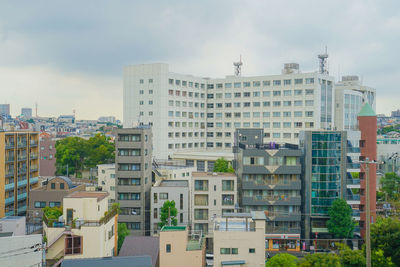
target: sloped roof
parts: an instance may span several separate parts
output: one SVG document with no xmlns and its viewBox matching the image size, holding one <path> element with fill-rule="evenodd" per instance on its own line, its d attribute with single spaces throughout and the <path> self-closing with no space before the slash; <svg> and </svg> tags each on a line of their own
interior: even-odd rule
<svg viewBox="0 0 400 267">
<path fill-rule="evenodd" d="M 89 266 L 104 267 L 143 267 L 147 267 L 152 266 L 152 262 L 150 256 L 129 256 L 127 257 L 114 257 L 94 258 L 72 259 L 67 259 L 62 261 L 61 267 L 85 267 Z"/>
<path fill-rule="evenodd" d="M 159 237 L 143 236 L 126 236 L 118 256 L 150 256 L 152 260 L 152 266 L 155 266 L 158 261 L 159 251 Z"/>
<path fill-rule="evenodd" d="M 358 115 L 359 117 L 376 116 L 376 114 L 369 103 L 365 103 Z"/>
</svg>

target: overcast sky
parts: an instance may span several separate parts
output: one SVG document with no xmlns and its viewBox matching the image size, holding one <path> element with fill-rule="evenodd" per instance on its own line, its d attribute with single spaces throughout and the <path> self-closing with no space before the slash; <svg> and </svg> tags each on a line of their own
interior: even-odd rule
<svg viewBox="0 0 400 267">
<path fill-rule="evenodd" d="M 243 56 L 243 76 L 279 74 L 285 62 L 298 62 L 302 71 L 315 71 L 318 67 L 317 54 L 324 51 L 324 46 L 328 46 L 330 73 L 338 79 L 339 75 L 360 75 L 364 84 L 377 89 L 377 112 L 389 114 L 392 110 L 400 108 L 399 80 L 400 76 L 400 0 L 368 1 L 281 0 L 277 1 L 207 1 L 98 1 L 0 1 L 0 103 L 10 103 L 12 115 L 19 115 L 21 107 L 33 107 L 37 101 L 39 116 L 56 116 L 70 113 L 75 109 L 78 119 L 95 119 L 103 115 L 113 115 L 122 120 L 122 69 L 124 65 L 157 62 L 170 63 L 170 71 L 210 77 L 222 77 L 233 74 L 232 62 Z"/>
</svg>

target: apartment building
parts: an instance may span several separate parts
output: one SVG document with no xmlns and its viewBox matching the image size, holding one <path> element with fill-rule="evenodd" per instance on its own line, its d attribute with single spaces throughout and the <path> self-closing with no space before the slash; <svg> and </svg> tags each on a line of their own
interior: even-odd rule
<svg viewBox="0 0 400 267">
<path fill-rule="evenodd" d="M 152 183 L 152 130 L 150 126 L 143 125 L 135 128 L 131 128 L 117 129 L 115 134 L 116 138 L 115 142 L 116 152 L 115 169 L 116 173 L 115 184 L 115 192 L 116 200 L 120 205 L 121 211 L 118 222 L 125 223 L 130 231 L 133 235 L 150 235 L 150 191 Z"/>
<path fill-rule="evenodd" d="M 234 156 L 232 151 L 223 151 L 225 150 L 220 151 L 216 150 L 217 151 L 213 151 L 207 150 L 209 151 L 204 151 L 182 152 L 178 152 L 174 153 L 171 157 L 175 160 L 180 160 L 184 161 L 187 166 L 192 167 L 199 172 L 213 172 L 215 162 L 220 158 L 224 158 L 226 160 L 230 163 L 232 163 Z"/>
<path fill-rule="evenodd" d="M 154 184 L 163 180 L 186 180 L 190 183 L 192 172 L 196 171 L 195 167 L 187 165 L 184 160 L 172 160 L 162 161 L 153 159 L 153 175 L 152 182 L 154 186 Z"/>
<path fill-rule="evenodd" d="M 99 164 L 101 165 L 97 165 L 98 177 L 98 187 L 103 191 L 105 191 L 109 193 L 109 204 L 112 205 L 115 201 L 115 188 L 116 184 L 115 177 L 115 164 Z"/>
<path fill-rule="evenodd" d="M 38 158 L 38 148 L 39 136 L 38 132 L 19 131 L 17 132 L 0 132 L 0 176 L 5 178 L 0 180 L 0 218 L 6 216 L 22 216 L 26 214 L 27 208 L 29 201 L 29 194 L 30 190 L 38 186 L 38 169 L 39 165 Z"/>
<path fill-rule="evenodd" d="M 376 89 L 363 85 L 358 76 L 343 76 L 341 81 L 335 84 L 335 126 L 336 130 L 358 130 L 357 120 L 357 116 L 361 109 L 365 103 L 369 103 L 375 112 L 376 108 Z"/>
<path fill-rule="evenodd" d="M 365 161 L 377 161 L 377 118 L 375 113 L 371 106 L 367 102 L 362 108 L 358 116 L 358 123 L 361 134 L 360 143 L 360 160 Z M 359 175 L 361 188 L 360 191 L 361 199 L 359 209 L 361 214 L 360 217 L 360 222 L 361 234 L 364 238 L 366 227 L 366 195 L 367 191 L 366 190 L 366 176 L 367 164 L 363 163 Z M 373 223 L 376 219 L 376 174 L 377 164 L 371 163 L 373 164 L 368 164 L 369 172 L 370 207 L 371 213 L 370 223 Z"/>
<path fill-rule="evenodd" d="M 161 221 L 161 209 L 166 201 L 174 201 L 178 212 L 176 217 L 178 226 L 188 226 L 189 224 L 190 205 L 189 192 L 189 180 L 177 180 L 164 180 L 157 182 L 151 189 L 151 234 L 157 234 L 161 228 L 159 224 Z"/>
<path fill-rule="evenodd" d="M 275 75 L 247 77 L 237 76 L 228 76 L 218 79 L 202 78 L 189 75 L 184 75 L 170 72 L 168 64 L 157 63 L 128 66 L 124 68 L 124 127 L 131 127 L 137 121 L 154 126 L 154 157 L 164 159 L 176 152 L 191 152 L 203 149 L 212 150 L 231 150 L 233 145 L 233 136 L 236 128 L 265 128 L 264 141 L 271 141 L 297 143 L 299 131 L 306 129 L 331 129 L 334 123 L 333 96 L 334 77 L 316 72 L 300 73 L 299 64 L 286 64 L 281 74 Z"/>
<path fill-rule="evenodd" d="M 359 206 L 360 202 L 360 195 L 353 192 L 354 187 L 347 184 L 359 184 L 359 180 L 353 180 L 353 175 L 360 172 L 360 164 L 352 161 L 348 153 L 349 147 L 349 143 L 347 139 L 348 131 L 306 131 L 301 133 L 301 139 L 300 144 L 304 154 L 303 163 L 303 172 L 304 178 L 302 186 L 303 190 L 303 197 L 302 201 L 303 209 L 303 217 L 304 225 L 302 230 L 307 244 L 310 243 L 306 240 L 326 237 L 330 236 L 325 222 L 329 219 L 328 211 L 334 200 L 338 198 L 346 199 L 348 203 L 354 208 Z M 357 210 L 353 210 L 355 216 L 360 216 Z M 319 246 L 324 244 L 318 242 Z M 353 153 L 358 151 L 349 151 Z"/>
<path fill-rule="evenodd" d="M 270 251 L 300 251 L 301 221 L 301 159 L 302 153 L 298 145 L 269 143 L 263 143 L 263 129 L 237 129 L 235 134 L 236 140 L 234 149 L 235 153 L 235 159 L 236 173 L 238 176 L 238 188 L 240 199 L 239 204 L 243 212 L 260 211 L 264 211 L 266 216 L 266 228 L 265 237 L 266 249 Z"/>
<path fill-rule="evenodd" d="M 34 189 L 30 190 L 29 207 L 29 211 L 27 214 L 28 219 L 33 223 L 39 223 L 41 224 L 43 216 L 43 207 L 59 207 L 63 206 L 63 198 L 68 195 L 76 191 L 85 191 L 85 184 L 73 184 L 70 178 L 63 176 L 56 176 L 47 179 L 43 181 L 43 185 Z"/>
<path fill-rule="evenodd" d="M 10 114 L 10 104 L 0 104 L 0 116 L 3 115 L 9 116 Z"/>
<path fill-rule="evenodd" d="M 205 267 L 205 248 L 204 237 L 201 231 L 197 231 L 195 230 L 189 231 L 186 226 L 164 226 L 161 230 L 160 234 L 159 253 L 159 265 L 163 267 L 185 267 L 189 266 L 194 267 Z"/>
<path fill-rule="evenodd" d="M 56 175 L 56 156 L 55 158 L 56 150 L 56 141 L 54 137 L 47 133 L 41 133 L 40 136 L 40 147 L 39 170 L 40 176 L 48 176 L 52 177 L 52 176 Z"/>
<path fill-rule="evenodd" d="M 213 220 L 218 217 L 220 217 L 225 213 L 230 213 L 234 212 L 237 201 L 237 176 L 233 173 L 198 172 L 193 172 L 192 174 L 191 197 L 190 202 L 192 206 L 191 209 L 191 219 L 192 229 L 197 230 L 201 230 L 206 237 L 206 246 L 208 251 L 212 250 L 212 240 Z"/>
<path fill-rule="evenodd" d="M 51 264 L 59 263 L 64 259 L 76 259 L 89 258 L 110 257 L 117 254 L 117 240 L 118 236 L 117 227 L 118 214 L 116 209 L 108 210 L 108 193 L 104 192 L 97 192 L 77 191 L 63 198 L 63 212 L 62 219 L 48 218 L 46 214 L 44 215 L 43 228 L 43 232 L 47 239 L 46 263 Z"/>
<path fill-rule="evenodd" d="M 214 238 L 214 261 L 213 266 L 219 267 L 226 266 L 265 266 L 265 251 L 264 244 L 265 222 L 266 218 L 264 212 L 260 211 L 248 213 L 234 213 L 226 214 L 216 219 L 214 225 L 214 230 L 213 234 Z"/>
<path fill-rule="evenodd" d="M 28 119 L 32 118 L 32 108 L 21 108 L 21 115 L 24 119 Z"/>
</svg>

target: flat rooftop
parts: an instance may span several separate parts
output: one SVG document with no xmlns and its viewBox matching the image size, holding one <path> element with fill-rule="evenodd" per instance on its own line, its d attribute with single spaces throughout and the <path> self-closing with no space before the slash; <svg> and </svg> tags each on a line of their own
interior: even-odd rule
<svg viewBox="0 0 400 267">
<path fill-rule="evenodd" d="M 188 181 L 184 180 L 162 180 L 159 186 L 162 187 L 188 187 Z"/>
<path fill-rule="evenodd" d="M 211 159 L 215 160 L 222 157 L 226 159 L 227 160 L 232 160 L 234 159 L 234 155 L 232 151 L 221 151 L 205 150 L 205 151 L 185 152 L 177 152 L 173 153 L 172 158 L 175 159 L 182 159 L 180 158 L 189 159 L 197 159 L 201 160 L 206 159 Z"/>
<path fill-rule="evenodd" d="M 98 202 L 102 200 L 109 195 L 107 192 L 98 192 L 80 191 L 76 191 L 64 197 L 67 198 L 96 198 Z"/>
</svg>

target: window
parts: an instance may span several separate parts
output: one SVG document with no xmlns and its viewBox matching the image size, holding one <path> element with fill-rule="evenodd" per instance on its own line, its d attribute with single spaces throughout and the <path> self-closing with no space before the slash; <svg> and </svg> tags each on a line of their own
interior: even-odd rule
<svg viewBox="0 0 400 267">
<path fill-rule="evenodd" d="M 255 253 L 255 248 L 249 248 L 249 253 L 253 253 L 251 254 Z"/>
<path fill-rule="evenodd" d="M 195 190 L 198 191 L 208 191 L 208 181 L 206 180 L 195 180 Z"/>
<path fill-rule="evenodd" d="M 283 112 L 283 117 L 291 117 L 291 112 Z"/>
<path fill-rule="evenodd" d="M 225 88 L 232 88 L 232 83 L 226 83 L 224 84 Z"/>
<path fill-rule="evenodd" d="M 46 202 L 35 201 L 34 205 L 36 209 L 37 208 L 44 208 L 46 206 Z"/>
<path fill-rule="evenodd" d="M 263 91 L 263 97 L 269 97 L 270 95 L 270 91 Z"/>
<path fill-rule="evenodd" d="M 232 180 L 223 180 L 222 183 L 222 191 L 233 191 L 234 189 L 234 181 Z"/>
<path fill-rule="evenodd" d="M 270 86 L 270 81 L 263 81 L 263 86 Z"/>
<path fill-rule="evenodd" d="M 123 215 L 139 215 L 141 214 L 141 210 L 140 207 L 124 207 L 120 208 L 120 214 Z"/>
<path fill-rule="evenodd" d="M 286 165 L 291 166 L 295 166 L 296 164 L 296 157 L 291 156 L 287 156 L 289 157 L 286 157 Z"/>
<path fill-rule="evenodd" d="M 64 189 L 65 187 L 65 183 L 60 183 L 60 189 Z"/>
<path fill-rule="evenodd" d="M 231 249 L 229 248 L 220 248 L 220 254 L 226 255 L 227 254 L 231 254 Z"/>
<path fill-rule="evenodd" d="M 294 113 L 294 117 L 302 117 L 302 111 L 295 111 Z"/>
<path fill-rule="evenodd" d="M 263 117 L 270 117 L 270 112 L 263 112 Z"/>
<path fill-rule="evenodd" d="M 302 95 L 302 90 L 296 89 L 298 90 L 294 90 L 294 94 L 295 96 L 299 96 Z"/>
<path fill-rule="evenodd" d="M 306 89 L 305 92 L 306 95 L 313 95 L 314 94 L 314 90 L 312 89 Z"/>
<path fill-rule="evenodd" d="M 306 79 L 306 84 L 314 84 L 314 78 L 306 78 L 305 81 Z"/>
<path fill-rule="evenodd" d="M 290 79 L 286 79 L 285 81 L 284 79 L 284 85 L 290 85 L 291 84 L 291 80 Z"/>
<path fill-rule="evenodd" d="M 118 199 L 121 200 L 140 200 L 140 193 L 118 193 Z"/>
<path fill-rule="evenodd" d="M 49 207 L 60 207 L 61 205 L 61 203 L 59 202 L 49 202 Z"/>
<path fill-rule="evenodd" d="M 291 96 L 292 95 L 292 91 L 290 90 L 284 90 L 284 96 Z"/>
<path fill-rule="evenodd" d="M 238 248 L 232 248 L 232 254 L 238 254 Z"/>
<path fill-rule="evenodd" d="M 281 96 L 281 91 L 273 91 L 273 96 Z"/>
<path fill-rule="evenodd" d="M 279 112 L 273 112 L 273 117 L 280 117 L 281 113 Z"/>
<path fill-rule="evenodd" d="M 291 128 L 291 122 L 283 122 L 283 128 Z"/>
<path fill-rule="evenodd" d="M 260 97 L 261 93 L 260 95 L 260 91 L 256 91 L 254 92 L 253 93 L 253 97 Z"/>
<path fill-rule="evenodd" d="M 241 88 L 241 83 L 239 82 L 235 82 L 234 84 L 234 88 Z M 236 93 L 235 92 L 235 94 L 236 94 Z"/>
<path fill-rule="evenodd" d="M 270 106 L 270 102 L 268 101 L 264 101 L 263 104 L 264 107 L 269 107 Z"/>
<path fill-rule="evenodd" d="M 51 183 L 51 189 L 55 189 L 56 188 L 55 183 Z"/>
<path fill-rule="evenodd" d="M 194 219 L 197 220 L 208 220 L 208 209 L 194 209 Z"/>
<path fill-rule="evenodd" d="M 243 97 L 250 97 L 250 92 L 244 92 L 243 95 Z"/>
<path fill-rule="evenodd" d="M 273 106 L 276 107 L 280 107 L 281 106 L 281 102 L 279 101 L 273 101 Z"/>
<path fill-rule="evenodd" d="M 313 117 L 313 111 L 306 111 L 305 113 L 305 117 Z"/>
<path fill-rule="evenodd" d="M 273 80 L 273 85 L 276 86 L 280 86 L 281 84 L 281 80 Z"/>
<path fill-rule="evenodd" d="M 303 79 L 296 79 L 294 80 L 296 85 L 301 84 L 303 84 Z"/>
<path fill-rule="evenodd" d="M 234 92 L 234 97 L 236 98 L 240 98 L 241 97 L 241 93 L 240 92 L 236 92 L 235 94 Z"/>
<path fill-rule="evenodd" d="M 197 206 L 207 206 L 208 204 L 208 195 L 206 194 L 203 195 L 195 194 L 194 199 L 194 205 Z"/>
<path fill-rule="evenodd" d="M 292 106 L 291 105 L 291 101 L 283 101 L 283 105 L 286 107 Z"/>
<path fill-rule="evenodd" d="M 313 106 L 314 105 L 314 101 L 312 100 L 305 100 L 305 106 Z"/>
<path fill-rule="evenodd" d="M 280 122 L 273 122 L 273 128 L 280 128 Z"/>
<path fill-rule="evenodd" d="M 253 87 L 258 87 L 262 84 L 261 83 L 260 81 L 253 81 Z"/>
<path fill-rule="evenodd" d="M 82 236 L 77 236 L 67 235 L 65 238 L 65 252 L 64 250 L 65 255 L 71 255 L 78 254 L 82 254 Z"/>
<path fill-rule="evenodd" d="M 154 207 L 153 214 L 154 219 L 157 219 L 158 217 L 158 210 L 159 209 L 155 208 Z"/>
<path fill-rule="evenodd" d="M 163 199 L 165 200 L 168 199 L 168 193 L 159 193 L 159 196 L 160 200 Z"/>
</svg>

